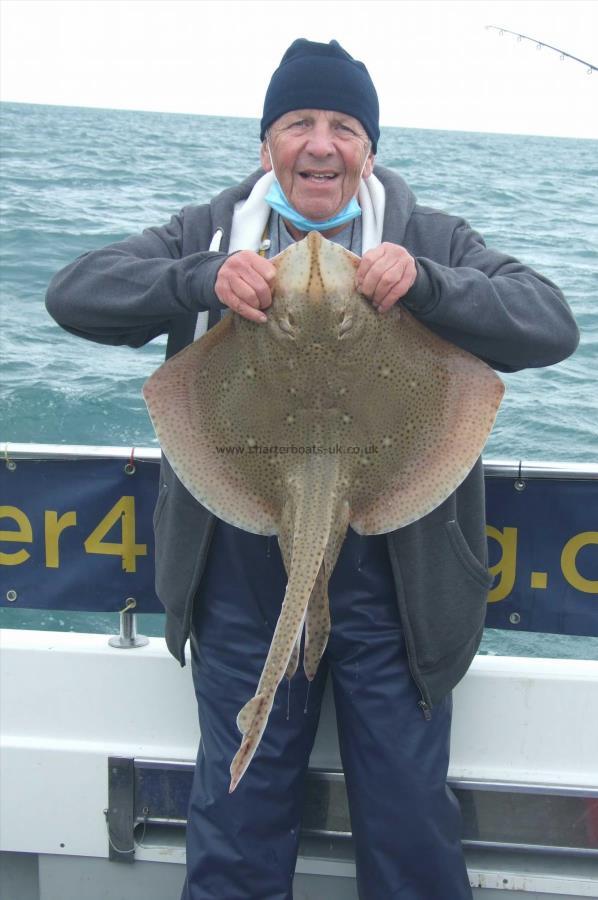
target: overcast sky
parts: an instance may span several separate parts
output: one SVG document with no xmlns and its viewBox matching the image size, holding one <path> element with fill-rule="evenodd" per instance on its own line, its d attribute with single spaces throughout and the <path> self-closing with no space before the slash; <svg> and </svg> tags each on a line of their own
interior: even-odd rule
<svg viewBox="0 0 598 900">
<path fill-rule="evenodd" d="M 588 75 L 585 67 L 526 41 L 485 29 L 485 25 L 498 25 L 531 36 L 598 65 L 598 0 L 368 0 L 264 0 L 38 0 L 0 0 L 0 97 L 6 101 L 258 117 L 269 78 L 287 46 L 298 36 L 325 42 L 336 37 L 352 55 L 365 62 L 379 91 L 382 125 L 598 138 L 598 72 Z"/>
</svg>

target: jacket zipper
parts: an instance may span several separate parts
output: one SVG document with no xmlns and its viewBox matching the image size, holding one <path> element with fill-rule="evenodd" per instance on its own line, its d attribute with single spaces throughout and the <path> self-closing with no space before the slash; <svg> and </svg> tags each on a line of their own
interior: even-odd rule
<svg viewBox="0 0 598 900">
<path fill-rule="evenodd" d="M 430 721 L 432 718 L 432 712 L 429 706 L 425 700 L 421 699 L 418 703 L 418 705 L 422 712 L 423 716 L 426 721 Z"/>
<path fill-rule="evenodd" d="M 420 694 L 420 699 L 417 704 L 425 720 L 429 722 L 432 718 L 432 711 L 431 706 L 425 698 L 425 693 L 419 678 L 414 672 L 413 651 L 411 645 L 411 634 L 407 615 L 402 608 L 398 592 L 399 583 L 402 588 L 402 580 L 400 574 L 400 566 L 393 546 L 387 535 L 387 543 L 391 565 L 395 579 L 397 600 L 401 620 L 403 627 L 403 631 L 408 663 L 411 676 Z"/>
</svg>

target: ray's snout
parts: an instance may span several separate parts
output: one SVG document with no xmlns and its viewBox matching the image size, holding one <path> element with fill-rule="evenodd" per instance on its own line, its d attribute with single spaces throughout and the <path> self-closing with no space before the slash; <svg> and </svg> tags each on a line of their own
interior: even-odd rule
<svg viewBox="0 0 598 900">
<path fill-rule="evenodd" d="M 360 324 L 370 311 L 367 301 L 356 290 L 353 279 L 353 268 L 357 268 L 359 260 L 339 245 L 332 244 L 315 231 L 286 251 L 284 261 L 280 258 L 280 268 L 274 288 L 274 301 L 269 318 L 272 335 L 279 341 L 288 342 L 289 346 L 300 344 L 303 349 L 308 345 L 315 351 L 327 345 L 336 345 L 339 340 L 350 341 L 361 332 Z"/>
</svg>

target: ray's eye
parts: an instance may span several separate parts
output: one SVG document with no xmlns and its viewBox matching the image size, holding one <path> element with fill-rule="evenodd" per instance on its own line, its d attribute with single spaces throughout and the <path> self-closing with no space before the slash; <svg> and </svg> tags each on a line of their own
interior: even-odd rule
<svg viewBox="0 0 598 900">
<path fill-rule="evenodd" d="M 278 321 L 279 326 L 282 331 L 289 336 L 294 337 L 295 327 L 296 322 L 292 314 L 289 311 L 285 316 L 281 317 Z"/>
<path fill-rule="evenodd" d="M 344 336 L 346 334 L 352 329 L 354 320 L 353 316 L 343 312 L 340 318 L 340 321 L 338 334 L 339 338 Z"/>
</svg>

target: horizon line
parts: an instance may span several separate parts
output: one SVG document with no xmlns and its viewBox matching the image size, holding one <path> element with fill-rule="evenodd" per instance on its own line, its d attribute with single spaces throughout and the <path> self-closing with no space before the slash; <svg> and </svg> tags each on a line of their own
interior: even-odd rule
<svg viewBox="0 0 598 900">
<path fill-rule="evenodd" d="M 108 112 L 141 113 L 164 115 L 211 118 L 239 119 L 259 123 L 259 116 L 251 116 L 231 114 L 223 114 L 188 112 L 142 108 L 120 107 L 113 107 L 101 105 L 83 105 L 76 103 L 52 103 L 35 101 L 13 100 L 0 97 L 0 104 L 9 104 L 25 106 L 39 106 L 51 108 L 74 109 L 88 109 Z M 408 131 L 436 131 L 448 133 L 477 134 L 518 137 L 532 137 L 556 139 L 598 141 L 598 135 L 594 137 L 566 134 L 548 134 L 537 132 L 494 131 L 464 128 L 441 128 L 434 126 L 408 125 L 392 125 L 380 122 L 380 129 L 398 129 Z"/>
</svg>

